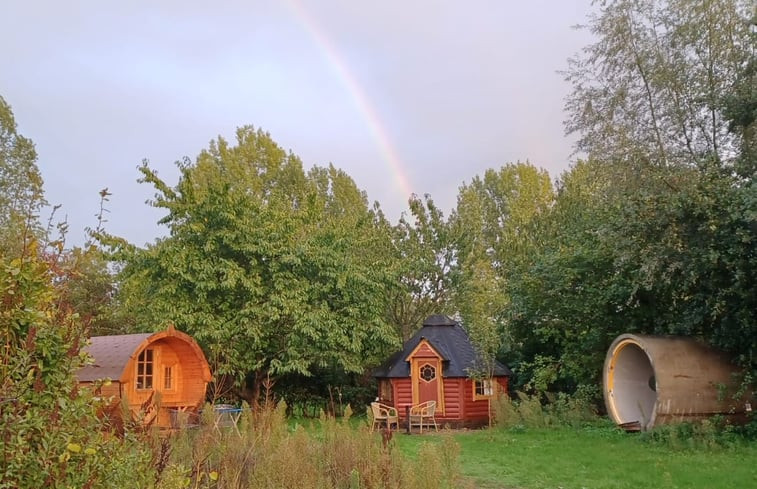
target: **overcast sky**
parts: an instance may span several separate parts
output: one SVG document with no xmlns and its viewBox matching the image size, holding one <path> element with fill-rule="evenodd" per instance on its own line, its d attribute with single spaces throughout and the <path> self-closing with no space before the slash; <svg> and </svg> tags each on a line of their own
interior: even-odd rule
<svg viewBox="0 0 757 489">
<path fill-rule="evenodd" d="M 485 170 L 526 159 L 557 176 L 570 165 L 571 143 L 563 134 L 563 104 L 569 88 L 557 71 L 565 68 L 567 59 L 590 41 L 587 33 L 570 28 L 586 19 L 591 0 L 493 0 L 489 1 L 399 0 L 178 1 L 3 0 L 0 11 L 0 93 L 12 107 L 21 133 L 35 141 L 48 201 L 61 205 L 70 225 L 69 244 L 82 244 L 85 226 L 95 226 L 100 189 L 107 187 L 112 192 L 106 229 L 141 246 L 166 232 L 156 224 L 161 214 L 144 203 L 153 193 L 149 186 L 137 184 L 137 167 L 144 158 L 173 186 L 178 175 L 173 162 L 185 156 L 193 158 L 218 134 L 231 139 L 236 127 L 250 124 L 268 131 L 278 144 L 300 156 L 307 168 L 332 164 L 346 171 L 394 221 L 406 210 L 409 193 L 428 194 L 447 212 L 454 206 L 459 186 Z"/>
</svg>

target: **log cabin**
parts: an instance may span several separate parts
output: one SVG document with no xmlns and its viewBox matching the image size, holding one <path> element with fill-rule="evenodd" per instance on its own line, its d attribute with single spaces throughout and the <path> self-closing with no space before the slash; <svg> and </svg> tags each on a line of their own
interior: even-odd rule
<svg viewBox="0 0 757 489">
<path fill-rule="evenodd" d="M 176 412 L 197 410 L 205 400 L 206 388 L 211 379 L 209 365 L 201 348 L 188 334 L 175 330 L 172 324 L 164 332 L 91 337 L 91 344 L 84 350 L 94 359 L 93 363 L 82 368 L 76 374 L 81 387 L 92 387 L 96 385 L 98 395 L 113 399 L 113 405 L 122 404 L 128 408 L 135 417 L 142 408 L 145 421 L 163 428 L 171 427 Z"/>
<path fill-rule="evenodd" d="M 403 349 L 389 357 L 373 374 L 378 381 L 379 401 L 397 409 L 402 423 L 405 417 L 406 407 L 431 400 L 436 401 L 436 423 L 459 427 L 473 427 L 487 424 L 490 416 L 490 401 L 498 391 L 507 392 L 509 378 L 512 374 L 509 368 L 498 361 L 494 362 L 491 378 L 474 378 L 473 373 L 480 370 L 480 359 L 467 333 L 460 323 L 444 315 L 432 315 L 425 320 L 421 329 L 405 343 Z"/>
</svg>

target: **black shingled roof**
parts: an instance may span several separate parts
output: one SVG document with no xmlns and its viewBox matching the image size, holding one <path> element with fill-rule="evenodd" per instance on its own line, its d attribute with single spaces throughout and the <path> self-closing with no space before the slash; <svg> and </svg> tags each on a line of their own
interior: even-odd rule
<svg viewBox="0 0 757 489">
<path fill-rule="evenodd" d="M 425 320 L 422 328 L 410 339 L 405 343 L 403 349 L 390 356 L 383 364 L 374 371 L 373 376 L 379 378 L 410 377 L 410 364 L 405 360 L 419 344 L 422 339 L 426 339 L 430 344 L 443 358 L 443 377 L 469 377 L 469 372 L 476 369 L 478 357 L 466 331 L 459 323 L 444 315 L 432 315 Z M 494 367 L 494 376 L 509 376 L 513 373 L 508 367 L 497 361 Z"/>
</svg>

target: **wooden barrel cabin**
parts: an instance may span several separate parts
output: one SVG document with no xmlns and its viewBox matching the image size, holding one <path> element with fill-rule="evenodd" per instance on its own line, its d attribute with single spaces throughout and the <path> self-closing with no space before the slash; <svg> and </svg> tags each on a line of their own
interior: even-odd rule
<svg viewBox="0 0 757 489">
<path fill-rule="evenodd" d="M 185 333 L 178 331 L 171 325 L 167 330 L 155 333 L 133 334 L 91 337 L 91 343 L 85 350 L 94 360 L 93 364 L 84 367 L 76 373 L 81 387 L 92 387 L 97 381 L 99 395 L 113 399 L 115 403 L 124 403 L 135 416 L 145 405 L 144 420 L 164 428 L 171 426 L 177 412 L 196 410 L 204 403 L 207 385 L 211 378 L 209 366 L 203 352 L 195 340 Z M 107 378 L 111 381 L 103 383 Z"/>
<path fill-rule="evenodd" d="M 488 423 L 490 414 L 489 401 L 498 391 L 507 392 L 508 380 L 512 373 L 508 367 L 499 362 L 495 362 L 491 377 L 482 379 L 471 376 L 480 369 L 479 357 L 467 333 L 460 323 L 444 315 L 432 315 L 425 320 L 421 329 L 405 343 L 403 349 L 390 356 L 373 374 L 378 381 L 380 402 L 396 408 L 402 423 L 407 407 L 432 400 L 436 402 L 436 423 L 454 426 L 480 426 Z"/>
</svg>

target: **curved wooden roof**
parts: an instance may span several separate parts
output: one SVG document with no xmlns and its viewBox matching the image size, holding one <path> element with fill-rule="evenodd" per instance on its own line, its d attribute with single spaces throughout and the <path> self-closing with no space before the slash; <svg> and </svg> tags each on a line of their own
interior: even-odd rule
<svg viewBox="0 0 757 489">
<path fill-rule="evenodd" d="M 94 363 L 81 368 L 77 373 L 77 377 L 80 382 L 89 382 L 109 378 L 114 381 L 123 382 L 128 380 L 130 373 L 127 368 L 129 361 L 135 358 L 146 347 L 150 344 L 166 338 L 173 338 L 186 342 L 203 365 L 203 380 L 207 382 L 211 380 L 210 371 L 203 352 L 194 339 L 185 333 L 175 330 L 171 324 L 167 330 L 154 333 L 145 333 L 121 335 L 99 336 L 89 338 L 91 343 L 85 350 L 94 359 Z"/>
</svg>

